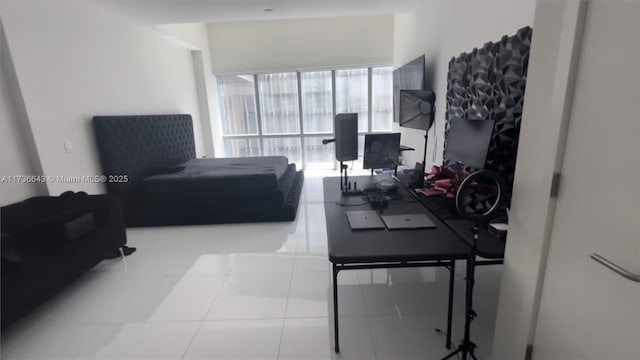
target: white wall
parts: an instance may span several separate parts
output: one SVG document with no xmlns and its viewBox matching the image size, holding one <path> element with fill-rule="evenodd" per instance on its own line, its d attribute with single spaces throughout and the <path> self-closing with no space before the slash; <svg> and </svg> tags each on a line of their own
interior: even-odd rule
<svg viewBox="0 0 640 360">
<path fill-rule="evenodd" d="M 47 192 L 44 184 L 21 182 L 13 182 L 12 176 L 25 175 L 42 175 L 42 173 L 26 116 L 23 103 L 18 91 L 12 62 L 7 46 L 2 23 L 0 18 L 0 170 L 0 205 L 6 205 L 36 195 L 43 195 Z"/>
<path fill-rule="evenodd" d="M 175 37 L 179 44 L 191 49 L 194 62 L 194 69 L 196 73 L 196 83 L 198 88 L 198 92 L 202 130 L 205 154 L 209 157 L 213 157 L 217 154 L 223 154 L 223 146 L 222 133 L 218 103 L 217 86 L 213 73 L 208 31 L 207 25 L 203 23 L 193 23 L 189 24 L 168 24 L 156 26 L 159 30 L 168 36 Z"/>
<path fill-rule="evenodd" d="M 640 1 L 583 1 L 575 12 L 582 10 L 583 31 L 578 32 L 582 39 L 574 54 L 575 81 L 568 81 L 569 93 L 563 109 L 566 113 L 567 136 L 560 153 L 562 178 L 549 243 L 549 249 L 533 351 L 533 359 L 546 360 L 579 359 L 584 360 L 619 359 L 640 359 L 640 310 L 640 284 L 628 280 L 590 259 L 591 254 L 598 253 L 631 272 L 640 273 L 640 244 L 637 224 L 640 195 L 635 189 L 640 182 L 640 169 L 635 165 L 640 155 L 638 110 L 640 74 L 637 67 L 640 56 Z M 596 191 L 593 182 L 594 168 L 605 177 L 606 188 Z M 563 97 L 554 95 L 552 105 L 560 103 Z M 565 16 L 563 24 L 571 24 Z"/>
<path fill-rule="evenodd" d="M 203 154 L 194 71 L 190 50 L 176 46 L 151 27 L 134 25 L 126 19 L 87 1 L 77 0 L 30 0 L 1 0 L 0 8 L 8 44 L 43 170 L 45 175 L 92 175 L 101 173 L 90 120 L 94 115 L 119 114 L 186 113 L 193 114 L 197 153 Z M 47 183 L 48 189 L 53 195 L 71 189 L 97 193 L 105 190 L 99 184 L 65 184 Z M 73 147 L 72 153 L 65 153 L 64 141 L 69 140 Z"/>
<path fill-rule="evenodd" d="M 425 0 L 411 13 L 396 14 L 394 19 L 393 68 L 401 66 L 422 54 L 426 54 L 426 77 L 427 87 L 436 92 L 436 125 L 429 134 L 427 162 L 427 170 L 433 163 L 441 164 L 442 158 L 446 101 L 446 81 L 449 60 L 464 52 L 469 52 L 476 47 L 480 47 L 486 42 L 499 40 L 503 35 L 513 34 L 520 28 L 533 24 L 535 0 Z M 424 131 L 400 128 L 394 124 L 394 130 L 402 132 L 402 143 L 416 148 L 416 152 L 404 152 L 404 162 L 410 165 L 422 160 L 422 150 L 424 146 Z M 436 149 L 435 163 L 432 158 L 435 145 Z"/>
<path fill-rule="evenodd" d="M 380 65 L 391 64 L 393 57 L 393 16 L 389 15 L 345 17 L 311 19 L 221 23 L 209 24 L 209 35 L 214 74 L 246 74 L 320 68 L 324 69 L 356 65 Z"/>
<path fill-rule="evenodd" d="M 509 226 L 509 234 L 507 239 L 492 358 L 499 360 L 520 359 L 524 357 L 527 345 L 533 342 L 549 248 L 549 240 L 555 212 L 555 199 L 549 196 L 553 173 L 561 169 L 566 130 L 573 96 L 574 78 L 580 43 L 580 0 L 551 1 L 544 0 L 537 3 L 527 85 L 518 153 Z"/>
</svg>

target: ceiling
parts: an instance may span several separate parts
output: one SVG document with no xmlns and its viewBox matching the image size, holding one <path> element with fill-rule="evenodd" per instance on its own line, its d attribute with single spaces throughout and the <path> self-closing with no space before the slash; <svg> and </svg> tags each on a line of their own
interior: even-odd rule
<svg viewBox="0 0 640 360">
<path fill-rule="evenodd" d="M 180 23 L 245 21 L 346 16 L 386 14 L 411 11 L 418 2 L 425 0 L 93 0 L 96 2 L 145 24 L 167 24 Z M 273 12 L 265 12 L 264 9 L 273 9 Z"/>
</svg>

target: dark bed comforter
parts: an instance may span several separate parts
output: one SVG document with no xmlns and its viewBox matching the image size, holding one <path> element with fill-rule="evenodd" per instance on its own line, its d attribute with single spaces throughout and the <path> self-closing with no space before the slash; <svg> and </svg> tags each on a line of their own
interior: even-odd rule
<svg viewBox="0 0 640 360">
<path fill-rule="evenodd" d="M 268 156 L 264 157 L 238 158 L 190 159 L 178 166 L 175 172 L 155 175 L 144 178 L 141 183 L 139 190 L 146 192 L 203 192 L 207 193 L 218 192 L 222 195 L 236 192 L 254 193 L 277 189 L 280 180 L 289 166 L 287 158 L 282 156 Z"/>
</svg>

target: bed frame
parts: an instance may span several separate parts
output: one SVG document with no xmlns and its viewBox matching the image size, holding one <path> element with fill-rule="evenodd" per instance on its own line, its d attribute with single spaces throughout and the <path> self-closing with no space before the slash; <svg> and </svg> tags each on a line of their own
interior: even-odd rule
<svg viewBox="0 0 640 360">
<path fill-rule="evenodd" d="M 295 170 L 295 165 L 291 164 L 288 172 L 280 178 L 276 193 L 280 192 L 283 198 L 274 199 L 273 192 L 268 196 L 262 197 L 254 195 L 234 194 L 222 197 L 215 192 L 209 193 L 146 193 L 139 190 L 139 183 L 157 168 L 177 165 L 196 157 L 192 118 L 187 114 L 169 115 L 96 116 L 92 119 L 100 160 L 104 175 L 116 179 L 127 176 L 128 182 L 106 182 L 107 192 L 118 196 L 122 199 L 127 226 L 150 226 L 285 221 L 295 220 L 304 177 L 303 172 Z"/>
</svg>

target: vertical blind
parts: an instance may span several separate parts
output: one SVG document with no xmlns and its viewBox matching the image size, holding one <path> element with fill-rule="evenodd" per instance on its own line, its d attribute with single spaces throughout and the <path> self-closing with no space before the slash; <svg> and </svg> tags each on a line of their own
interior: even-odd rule
<svg viewBox="0 0 640 360">
<path fill-rule="evenodd" d="M 253 75 L 217 76 L 225 156 L 230 157 L 269 155 L 287 156 L 289 160 L 300 168 L 335 168 L 333 145 L 322 145 L 320 140 L 332 136 L 334 113 L 359 113 L 358 129 L 361 134 L 374 131 L 390 131 L 392 122 L 392 67 L 387 67 L 364 68 L 300 72 L 288 72 Z"/>
</svg>

